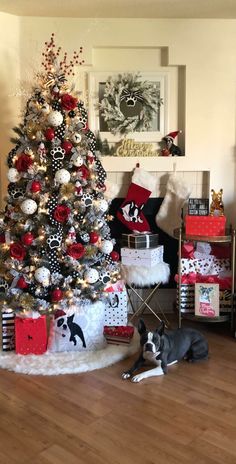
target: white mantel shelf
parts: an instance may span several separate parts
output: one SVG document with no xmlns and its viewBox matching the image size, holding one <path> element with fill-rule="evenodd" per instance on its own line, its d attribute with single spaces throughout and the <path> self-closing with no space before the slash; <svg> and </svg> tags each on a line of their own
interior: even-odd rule
<svg viewBox="0 0 236 464">
<path fill-rule="evenodd" d="M 174 157 L 122 157 L 102 156 L 102 162 L 104 169 L 108 172 L 128 172 L 132 171 L 135 167 L 137 163 L 146 170 L 150 172 L 162 172 L 179 171 L 184 172 L 207 171 L 212 172 L 212 168 L 214 169 L 212 165 L 209 160 L 209 165 L 207 164 L 207 160 L 204 160 L 204 167 L 202 161 L 195 160 L 193 165 L 193 162 L 191 159 L 186 156 Z"/>
</svg>

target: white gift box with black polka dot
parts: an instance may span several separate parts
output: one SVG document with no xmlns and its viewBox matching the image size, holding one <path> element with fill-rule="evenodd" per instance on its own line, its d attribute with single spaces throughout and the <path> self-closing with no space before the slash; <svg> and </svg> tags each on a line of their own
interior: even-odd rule
<svg viewBox="0 0 236 464">
<path fill-rule="evenodd" d="M 164 248 L 162 244 L 154 248 L 144 249 L 133 249 L 125 247 L 121 249 L 121 260 L 122 264 L 129 265 L 134 265 L 138 266 L 151 267 L 163 262 L 163 258 Z"/>
<path fill-rule="evenodd" d="M 105 310 L 104 325 L 109 326 L 127 326 L 127 293 L 125 288 L 123 291 L 117 292 L 108 292 L 108 294 L 105 306 Z"/>
</svg>

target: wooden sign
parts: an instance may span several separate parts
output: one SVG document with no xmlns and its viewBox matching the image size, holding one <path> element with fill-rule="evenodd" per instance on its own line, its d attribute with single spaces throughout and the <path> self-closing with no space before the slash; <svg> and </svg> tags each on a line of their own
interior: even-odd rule
<svg viewBox="0 0 236 464">
<path fill-rule="evenodd" d="M 136 142 L 132 139 L 124 139 L 121 144 L 122 145 L 119 145 L 114 154 L 114 156 L 127 157 L 153 157 L 158 156 L 158 151 L 154 149 L 153 150 L 153 145 L 152 143 L 148 143 Z"/>
</svg>

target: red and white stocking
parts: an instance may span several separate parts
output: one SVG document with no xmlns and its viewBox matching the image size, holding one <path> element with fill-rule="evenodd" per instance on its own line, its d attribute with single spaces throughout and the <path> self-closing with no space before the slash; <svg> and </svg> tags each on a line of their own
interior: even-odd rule
<svg viewBox="0 0 236 464">
<path fill-rule="evenodd" d="M 129 229 L 134 232 L 138 232 L 142 233 L 150 231 L 150 227 L 142 211 L 144 206 L 155 187 L 156 183 L 156 179 L 149 173 L 140 168 L 136 167 L 134 171 L 132 178 L 132 182 L 129 187 L 128 192 L 126 198 L 120 207 L 117 213 L 117 218 Z"/>
</svg>

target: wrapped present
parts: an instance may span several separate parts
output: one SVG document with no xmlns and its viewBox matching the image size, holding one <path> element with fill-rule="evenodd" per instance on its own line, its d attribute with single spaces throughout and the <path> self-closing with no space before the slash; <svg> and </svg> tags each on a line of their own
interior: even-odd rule
<svg viewBox="0 0 236 464">
<path fill-rule="evenodd" d="M 219 274 L 226 271 L 229 271 L 231 267 L 230 260 L 229 258 L 225 259 L 218 259 L 214 257 L 213 264 L 212 262 L 212 267 L 210 270 L 209 274 L 216 275 L 214 274 Z"/>
<path fill-rule="evenodd" d="M 15 315 L 14 311 L 10 308 L 8 308 L 4 307 L 2 311 L 2 351 L 14 351 L 15 349 Z"/>
<path fill-rule="evenodd" d="M 133 336 L 134 332 L 134 327 L 132 326 L 111 326 L 113 327 L 108 326 L 104 326 L 104 335 L 106 339 L 108 344 L 129 344 Z"/>
<path fill-rule="evenodd" d="M 121 291 L 111 292 L 107 292 L 107 296 L 105 305 L 104 324 L 107 326 L 122 326 L 127 325 L 127 293 L 125 288 Z"/>
<path fill-rule="evenodd" d="M 231 312 L 232 298 L 232 294 L 230 290 L 220 290 L 219 294 L 220 302 L 220 310 L 226 312 Z"/>
<path fill-rule="evenodd" d="M 51 318 L 48 345 L 48 350 L 49 352 L 90 351 L 102 350 L 106 344 L 106 341 L 103 335 L 105 305 L 103 301 L 88 302 L 84 302 L 79 300 L 68 308 L 58 308 L 58 309 Z"/>
<path fill-rule="evenodd" d="M 149 248 L 153 248 L 158 246 L 159 240 L 159 235 L 157 234 L 151 233 L 147 233 L 143 234 L 139 233 L 140 234 L 122 234 L 122 247 L 134 248 L 136 249 Z"/>
<path fill-rule="evenodd" d="M 197 242 L 196 245 L 196 252 L 201 253 L 203 255 L 207 255 L 211 254 L 212 248 L 211 244 L 207 242 Z"/>
<path fill-rule="evenodd" d="M 42 354 L 46 352 L 47 344 L 46 315 L 40 315 L 37 317 L 24 317 L 24 314 L 19 314 L 15 319 L 15 337 L 16 353 L 25 355 L 32 354 Z"/>
<path fill-rule="evenodd" d="M 148 267 L 152 267 L 162 262 L 163 262 L 163 257 L 164 249 L 163 245 L 159 245 L 159 246 L 155 248 L 145 249 L 139 249 L 121 248 L 121 260 L 122 264 L 127 265 L 132 265 Z"/>
<path fill-rule="evenodd" d="M 203 317 L 215 317 L 219 316 L 219 284 L 211 283 L 195 283 L 195 315 Z"/>
<path fill-rule="evenodd" d="M 194 288 L 194 284 L 181 284 L 179 289 L 177 286 L 177 306 L 179 303 L 179 292 L 180 290 L 181 297 L 181 312 L 194 312 L 194 294 L 195 296 Z"/>
<path fill-rule="evenodd" d="M 207 216 L 209 213 L 209 199 L 199 198 L 190 198 L 188 202 L 188 215 L 192 215 L 195 216 L 197 215 L 202 216 Z"/>
<path fill-rule="evenodd" d="M 209 258 L 203 259 L 191 259 L 181 258 L 181 268 L 182 274 L 197 273 L 201 274 L 202 275 L 206 275 L 211 274 L 212 267 L 214 262 L 214 257 L 212 256 L 207 257 Z"/>
<path fill-rule="evenodd" d="M 186 242 L 184 242 L 181 247 L 181 257 L 184 258 L 189 259 L 193 259 L 194 257 L 194 242 L 188 241 Z"/>
<path fill-rule="evenodd" d="M 226 220 L 226 216 L 195 216 L 185 215 L 185 231 L 187 235 L 202 236 L 221 236 L 225 235 Z"/>
</svg>

